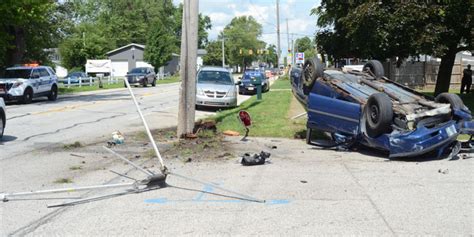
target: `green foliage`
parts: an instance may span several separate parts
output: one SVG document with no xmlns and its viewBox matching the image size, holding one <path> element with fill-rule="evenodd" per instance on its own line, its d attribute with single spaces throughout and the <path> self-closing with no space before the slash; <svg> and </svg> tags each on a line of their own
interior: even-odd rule
<svg viewBox="0 0 474 237">
<path fill-rule="evenodd" d="M 48 53 L 43 50 L 46 48 L 50 48 L 62 37 L 59 33 L 59 29 L 66 29 L 65 23 L 59 26 L 59 19 L 64 19 L 60 16 L 63 12 L 58 10 L 59 3 L 54 1 L 46 0 L 29 1 L 21 0 L 2 0 L 0 3 L 0 15 L 2 19 L 0 22 L 0 28 L 2 32 L 0 35 L 0 69 L 14 64 L 30 62 L 35 62 L 44 63 L 48 62 Z"/>
<path fill-rule="evenodd" d="M 306 37 L 300 38 L 295 41 L 295 45 L 297 52 L 303 52 L 305 53 L 305 57 L 306 59 L 314 57 L 316 54 L 314 45 L 316 44 L 307 36 Z"/>
<path fill-rule="evenodd" d="M 206 48 L 207 54 L 203 56 L 203 61 L 204 65 L 217 66 L 221 66 L 222 64 L 222 41 L 212 41 L 207 44 Z M 227 62 L 228 54 L 225 55 L 226 59 L 226 64 Z"/>
<path fill-rule="evenodd" d="M 318 50 L 328 54 L 335 58 L 351 57 L 383 59 L 397 57 L 401 60 L 409 56 L 417 56 L 421 54 L 435 55 L 442 58 L 440 69 L 438 76 L 437 93 L 448 90 L 453 61 L 456 53 L 463 50 L 473 50 L 472 30 L 474 26 L 472 14 L 474 7 L 474 1 L 365 1 L 361 0 L 343 1 L 322 0 L 321 6 L 312 10 L 312 14 L 318 15 L 317 25 L 323 29 L 317 35 Z"/>
<path fill-rule="evenodd" d="M 144 59 L 152 64 L 154 68 L 159 68 L 167 63 L 172 57 L 172 53 L 177 51 L 176 44 L 175 44 L 177 40 L 172 31 L 165 26 L 161 20 L 157 20 L 153 25 L 152 29 L 150 29 L 144 54 Z"/>
<path fill-rule="evenodd" d="M 262 33 L 262 27 L 253 17 L 249 16 L 234 17 L 231 22 L 224 28 L 223 33 L 226 40 L 226 54 L 229 58 L 228 60 L 230 65 L 248 65 L 257 58 L 257 50 L 265 48 L 265 43 L 258 39 Z M 254 53 L 248 53 L 250 49 Z"/>
</svg>

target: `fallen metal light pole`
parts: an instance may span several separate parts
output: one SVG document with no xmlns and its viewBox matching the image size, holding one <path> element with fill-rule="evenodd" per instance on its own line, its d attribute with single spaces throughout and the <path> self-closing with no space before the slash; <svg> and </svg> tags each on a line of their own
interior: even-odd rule
<svg viewBox="0 0 474 237">
<path fill-rule="evenodd" d="M 138 193 L 157 189 L 167 187 L 166 181 L 167 175 L 172 175 L 190 181 L 211 186 L 222 191 L 224 191 L 238 196 L 236 198 L 253 202 L 264 203 L 265 201 L 229 190 L 213 184 L 209 182 L 202 181 L 175 173 L 169 172 L 164 164 L 163 160 L 154 140 L 147 123 L 141 111 L 138 103 L 129 84 L 127 79 L 125 79 L 125 83 L 142 121 L 155 152 L 159 160 L 161 174 L 156 174 L 146 169 L 144 169 L 116 152 L 104 146 L 103 148 L 114 155 L 118 158 L 124 161 L 143 173 L 147 176 L 145 179 L 140 180 L 136 180 L 133 182 L 113 184 L 107 184 L 79 187 L 54 189 L 46 190 L 11 193 L 0 193 L 0 199 L 4 202 L 11 200 L 19 200 L 17 199 L 10 199 L 13 197 L 30 196 L 56 193 L 73 192 L 89 190 L 96 190 L 125 187 L 129 187 L 131 188 L 124 191 L 114 193 L 89 197 L 62 203 L 48 205 L 48 207 L 57 207 L 66 206 L 84 203 L 91 201 L 122 195 L 133 193 Z M 133 178 L 114 172 L 119 175 L 133 180 Z"/>
</svg>

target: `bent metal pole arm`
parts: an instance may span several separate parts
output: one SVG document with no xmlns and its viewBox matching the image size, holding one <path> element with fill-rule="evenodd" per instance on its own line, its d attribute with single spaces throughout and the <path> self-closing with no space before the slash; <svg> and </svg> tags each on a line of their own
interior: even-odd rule
<svg viewBox="0 0 474 237">
<path fill-rule="evenodd" d="M 14 193 L 1 193 L 0 196 L 0 200 L 2 201 L 6 201 L 10 200 L 7 198 L 12 197 L 26 196 L 35 195 L 48 194 L 53 193 L 74 192 L 87 190 L 100 189 L 114 188 L 121 187 L 132 187 L 137 184 L 134 182 L 130 182 L 128 183 L 108 184 L 102 185 L 98 185 L 81 187 L 56 189 L 47 190 L 33 191 L 22 192 Z"/>
<path fill-rule="evenodd" d="M 158 158 L 160 163 L 162 174 L 166 173 L 167 168 L 164 164 L 163 160 L 155 142 L 147 123 L 142 113 L 138 103 L 132 90 L 127 78 L 126 77 L 124 81 L 131 96 L 134 103 L 145 128 L 146 131 L 149 139 L 152 145 L 156 155 Z"/>
</svg>

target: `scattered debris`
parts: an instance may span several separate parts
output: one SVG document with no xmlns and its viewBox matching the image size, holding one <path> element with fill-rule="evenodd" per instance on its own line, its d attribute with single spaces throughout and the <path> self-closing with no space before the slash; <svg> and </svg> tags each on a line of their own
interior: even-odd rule
<svg viewBox="0 0 474 237">
<path fill-rule="evenodd" d="M 72 166 L 68 169 L 71 170 L 81 170 L 82 168 L 82 166 L 78 165 L 76 166 Z"/>
<path fill-rule="evenodd" d="M 449 173 L 449 170 L 448 169 L 444 169 L 443 171 L 443 169 L 439 169 L 438 172 L 438 173 L 447 174 Z"/>
<path fill-rule="evenodd" d="M 107 143 L 107 147 L 110 148 L 114 147 L 115 146 L 117 145 L 115 144 L 117 143 L 108 141 Z"/>
<path fill-rule="evenodd" d="M 267 152 L 261 151 L 261 153 L 259 154 L 254 154 L 253 156 L 248 153 L 245 153 L 242 157 L 241 164 L 245 166 L 260 165 L 265 164 L 265 160 L 269 158 L 271 155 L 271 154 Z"/>
<path fill-rule="evenodd" d="M 464 159 L 468 159 L 473 157 L 471 156 L 470 156 L 467 154 L 461 154 L 461 158 Z"/>
<path fill-rule="evenodd" d="M 217 132 L 217 128 L 216 123 L 214 120 L 208 120 L 204 121 L 202 120 L 198 120 L 195 124 L 195 126 L 193 130 L 194 133 L 199 133 L 200 130 L 210 130 L 214 132 L 214 133 Z"/>
<path fill-rule="evenodd" d="M 227 152 L 224 153 L 220 155 L 216 156 L 216 158 L 222 158 L 227 157 L 233 155 L 231 153 Z"/>
<path fill-rule="evenodd" d="M 112 138 L 114 143 L 117 144 L 123 144 L 124 142 L 124 138 L 123 134 L 119 131 L 116 131 L 112 133 Z"/>
<path fill-rule="evenodd" d="M 83 147 L 83 143 L 82 145 L 79 141 L 77 141 L 71 144 L 66 144 L 62 147 L 67 150 L 78 148 Z"/>
<path fill-rule="evenodd" d="M 83 164 L 87 163 L 85 161 L 81 161 L 82 165 Z"/>
<path fill-rule="evenodd" d="M 81 155 L 70 153 L 71 156 L 80 157 L 80 158 L 84 158 L 86 157 Z"/>
<path fill-rule="evenodd" d="M 192 158 L 188 158 L 183 162 L 187 163 L 192 162 Z"/>
<path fill-rule="evenodd" d="M 55 180 L 54 183 L 60 184 L 69 183 L 73 183 L 72 179 L 68 178 L 59 178 Z"/>
<path fill-rule="evenodd" d="M 189 134 L 185 134 L 185 139 L 196 139 L 198 136 L 197 135 L 192 133 L 187 133 Z"/>
<path fill-rule="evenodd" d="M 227 131 L 223 131 L 223 134 L 227 136 L 239 136 L 240 134 L 239 132 L 231 130 L 225 130 Z"/>
<path fill-rule="evenodd" d="M 301 183 L 309 183 L 305 180 L 300 180 Z"/>
</svg>

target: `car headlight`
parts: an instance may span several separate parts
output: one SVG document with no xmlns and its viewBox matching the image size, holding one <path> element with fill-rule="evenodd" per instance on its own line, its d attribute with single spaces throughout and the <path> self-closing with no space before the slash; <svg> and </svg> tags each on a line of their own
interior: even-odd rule
<svg viewBox="0 0 474 237">
<path fill-rule="evenodd" d="M 204 91 L 201 89 L 197 89 L 197 90 L 196 94 L 199 95 L 203 96 L 204 95 Z"/>
<path fill-rule="evenodd" d="M 13 88 L 15 88 L 20 86 L 24 83 L 22 82 L 16 82 L 13 84 Z"/>
</svg>

